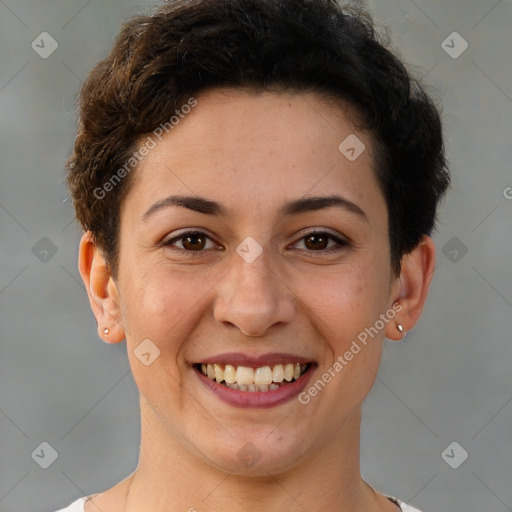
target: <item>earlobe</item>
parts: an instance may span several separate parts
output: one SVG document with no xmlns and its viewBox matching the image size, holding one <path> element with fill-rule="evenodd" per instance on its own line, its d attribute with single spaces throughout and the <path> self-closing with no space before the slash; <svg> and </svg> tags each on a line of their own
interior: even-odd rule
<svg viewBox="0 0 512 512">
<path fill-rule="evenodd" d="M 78 266 L 80 274 L 84 283 L 93 312 L 97 321 L 98 333 L 101 339 L 109 343 L 116 343 L 121 341 L 125 338 L 125 334 L 120 313 L 119 300 L 116 286 L 113 280 L 109 269 L 101 252 L 95 243 L 91 232 L 86 232 L 80 241 Z"/>
<path fill-rule="evenodd" d="M 386 329 L 386 337 L 392 340 L 398 341 L 402 339 L 404 335 L 414 327 L 420 317 L 424 307 L 435 268 L 436 255 L 433 240 L 425 234 L 419 244 L 409 253 L 403 256 L 401 264 L 401 271 L 399 279 L 400 288 L 393 300 L 393 304 L 398 303 L 401 309 L 396 312 L 395 323 L 391 322 Z M 402 326 L 401 330 L 398 325 Z"/>
</svg>

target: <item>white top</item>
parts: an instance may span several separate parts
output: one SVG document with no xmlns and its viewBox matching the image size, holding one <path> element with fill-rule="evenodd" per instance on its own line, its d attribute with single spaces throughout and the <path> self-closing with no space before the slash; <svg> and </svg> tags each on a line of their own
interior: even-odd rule
<svg viewBox="0 0 512 512">
<path fill-rule="evenodd" d="M 91 498 L 87 497 L 82 497 L 70 504 L 67 508 L 61 509 L 55 512 L 84 512 L 84 503 Z M 402 512 L 420 512 L 419 510 L 409 505 L 408 505 L 397 499 L 392 497 L 388 497 L 391 501 L 395 503 L 401 508 Z"/>
</svg>

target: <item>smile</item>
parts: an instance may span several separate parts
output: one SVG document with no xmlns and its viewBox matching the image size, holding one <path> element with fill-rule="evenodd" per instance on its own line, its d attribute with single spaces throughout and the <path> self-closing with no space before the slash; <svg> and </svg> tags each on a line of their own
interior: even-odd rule
<svg viewBox="0 0 512 512">
<path fill-rule="evenodd" d="M 196 363 L 191 364 L 192 368 L 200 383 L 206 391 L 230 406 L 246 408 L 267 408 L 277 406 L 294 400 L 308 384 L 309 381 L 315 373 L 318 365 L 313 359 L 288 353 L 269 353 L 256 355 L 236 352 L 231 352 L 208 356 Z"/>
<path fill-rule="evenodd" d="M 244 392 L 266 392 L 276 390 L 281 387 L 296 381 L 308 370 L 309 364 L 292 363 L 278 364 L 271 366 L 268 365 L 255 368 L 247 366 L 200 363 L 195 366 L 202 374 L 210 379 L 231 389 Z"/>
</svg>

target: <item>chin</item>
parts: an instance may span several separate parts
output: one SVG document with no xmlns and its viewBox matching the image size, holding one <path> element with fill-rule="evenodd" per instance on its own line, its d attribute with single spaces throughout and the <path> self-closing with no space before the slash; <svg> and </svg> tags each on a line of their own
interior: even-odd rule
<svg viewBox="0 0 512 512">
<path fill-rule="evenodd" d="M 226 432 L 221 433 L 221 438 L 216 440 L 209 436 L 201 436 L 201 440 L 208 439 L 208 444 L 201 442 L 195 444 L 195 448 L 205 463 L 212 465 L 225 472 L 238 476 L 265 477 L 286 472 L 299 464 L 307 449 L 306 439 L 311 439 L 311 433 L 305 439 L 290 435 L 285 435 L 281 432 L 273 436 L 271 427 L 264 430 L 247 429 L 231 435 Z"/>
</svg>

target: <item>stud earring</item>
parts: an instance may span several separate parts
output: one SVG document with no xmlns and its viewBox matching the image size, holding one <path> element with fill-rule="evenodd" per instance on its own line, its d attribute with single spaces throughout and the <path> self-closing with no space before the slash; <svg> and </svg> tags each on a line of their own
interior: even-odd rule
<svg viewBox="0 0 512 512">
<path fill-rule="evenodd" d="M 109 333 L 110 329 L 107 327 L 106 326 L 103 330 L 104 335 L 107 336 Z"/>
<path fill-rule="evenodd" d="M 396 326 L 399 332 L 402 334 L 404 333 L 404 329 L 402 325 L 398 323 L 396 323 Z"/>
</svg>

